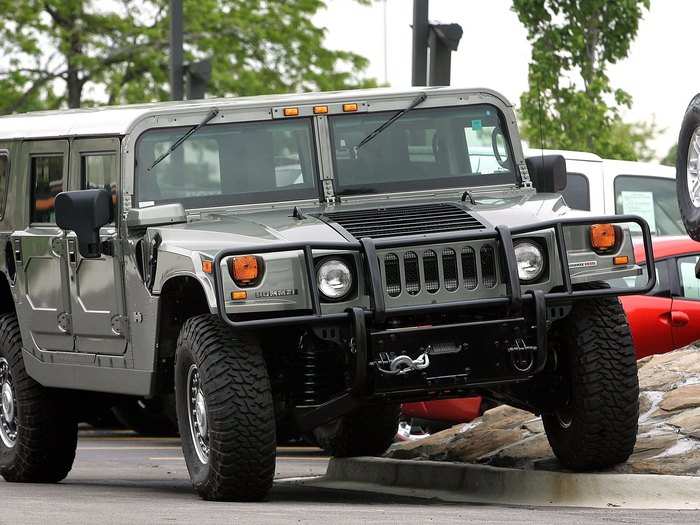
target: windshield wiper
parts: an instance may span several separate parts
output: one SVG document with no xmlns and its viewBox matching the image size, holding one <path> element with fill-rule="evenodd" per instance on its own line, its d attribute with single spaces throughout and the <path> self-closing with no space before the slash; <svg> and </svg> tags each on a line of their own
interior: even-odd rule
<svg viewBox="0 0 700 525">
<path fill-rule="evenodd" d="M 352 150 L 355 159 L 357 159 L 359 149 L 372 140 L 391 125 L 397 120 L 426 100 L 428 94 L 422 92 L 413 100 L 409 106 L 398 112 L 361 140 Z"/>
<path fill-rule="evenodd" d="M 214 108 L 200 123 L 194 126 L 172 144 L 169 149 L 156 159 L 146 171 L 149 172 L 162 161 L 166 158 L 192 135 L 216 117 L 219 113 L 218 109 Z"/>
</svg>

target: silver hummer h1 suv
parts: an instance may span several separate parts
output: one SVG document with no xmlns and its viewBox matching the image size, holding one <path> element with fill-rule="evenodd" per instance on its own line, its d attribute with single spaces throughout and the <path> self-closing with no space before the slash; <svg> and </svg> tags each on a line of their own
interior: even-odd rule
<svg viewBox="0 0 700 525">
<path fill-rule="evenodd" d="M 513 107 L 500 94 L 484 89 L 430 88 L 406 91 L 376 90 L 213 100 L 32 114 L 0 118 L 0 389 L 0 473 L 10 481 L 58 481 L 66 476 L 75 457 L 77 408 L 91 400 L 111 404 L 116 394 L 152 399 L 174 395 L 184 455 L 195 489 L 206 499 L 256 499 L 265 496 L 273 480 L 277 436 L 304 435 L 337 456 L 381 454 L 395 437 L 400 402 L 477 395 L 541 414 L 552 447 L 564 467 L 597 470 L 625 460 L 632 451 L 637 429 L 638 387 L 632 340 L 617 294 L 647 292 L 654 284 L 653 257 L 644 269 L 633 260 L 632 235 L 650 245 L 647 223 L 635 216 L 591 217 L 570 210 L 559 195 L 567 176 L 562 157 L 523 158 Z"/>
</svg>

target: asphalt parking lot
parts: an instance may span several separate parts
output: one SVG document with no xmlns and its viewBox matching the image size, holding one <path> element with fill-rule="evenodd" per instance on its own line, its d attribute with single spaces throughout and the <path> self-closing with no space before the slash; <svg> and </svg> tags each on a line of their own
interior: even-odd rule
<svg viewBox="0 0 700 525">
<path fill-rule="evenodd" d="M 538 508 L 517 508 L 502 506 L 457 505 L 409 498 L 351 492 L 331 491 L 295 486 L 282 480 L 291 478 L 324 474 L 328 459 L 320 450 L 308 447 L 280 447 L 276 482 L 268 501 L 260 503 L 215 503 L 201 501 L 192 491 L 177 439 L 152 439 L 110 435 L 106 436 L 81 436 L 74 469 L 65 481 L 57 485 L 12 484 L 0 482 L 1 524 L 89 523 L 112 524 L 195 523 L 199 524 L 230 523 L 363 523 L 384 524 L 407 523 L 463 523 L 467 521 L 482 523 L 581 523 L 617 522 L 636 523 L 685 523 L 700 522 L 700 512 L 648 511 Z"/>
</svg>

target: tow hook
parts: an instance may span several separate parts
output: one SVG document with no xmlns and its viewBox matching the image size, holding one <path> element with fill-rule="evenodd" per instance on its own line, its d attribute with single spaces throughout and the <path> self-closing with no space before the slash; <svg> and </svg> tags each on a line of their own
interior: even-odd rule
<svg viewBox="0 0 700 525">
<path fill-rule="evenodd" d="M 379 359 L 371 363 L 382 373 L 389 375 L 401 375 L 416 371 L 422 370 L 428 368 L 430 364 L 430 360 L 427 352 L 422 353 L 415 360 L 406 355 L 398 355 L 383 352 L 379 354 Z"/>
<path fill-rule="evenodd" d="M 509 354 L 513 368 L 520 373 L 528 372 L 533 366 L 535 360 L 535 356 L 538 346 L 526 345 L 522 338 L 517 338 L 514 342 L 514 346 L 509 346 L 507 350 Z"/>
</svg>

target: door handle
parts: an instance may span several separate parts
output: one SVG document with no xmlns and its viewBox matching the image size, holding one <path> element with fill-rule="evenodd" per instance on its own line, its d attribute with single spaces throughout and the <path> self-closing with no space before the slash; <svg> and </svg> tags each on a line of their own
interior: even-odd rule
<svg viewBox="0 0 700 525">
<path fill-rule="evenodd" d="M 690 320 L 688 314 L 682 311 L 672 311 L 670 320 L 673 327 L 682 327 L 687 326 Z"/>
</svg>

